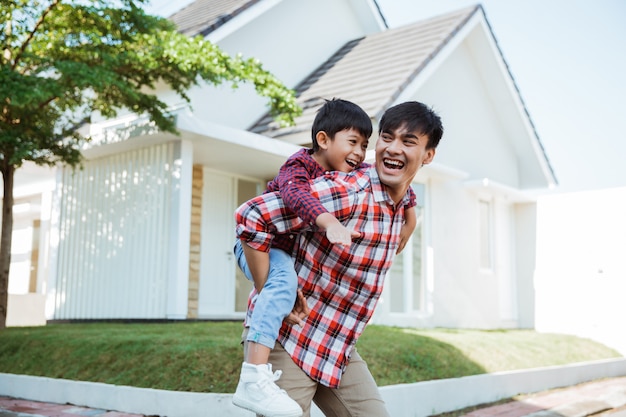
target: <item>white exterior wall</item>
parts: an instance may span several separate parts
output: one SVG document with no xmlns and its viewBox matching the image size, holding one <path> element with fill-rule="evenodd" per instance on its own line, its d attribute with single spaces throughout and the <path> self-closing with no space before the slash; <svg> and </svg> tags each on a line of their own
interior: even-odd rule
<svg viewBox="0 0 626 417">
<path fill-rule="evenodd" d="M 518 324 L 519 328 L 535 328 L 535 295 L 534 276 L 536 267 L 537 255 L 537 203 L 517 203 L 514 208 L 515 230 L 515 276 L 517 283 L 517 298 Z"/>
<path fill-rule="evenodd" d="M 626 292 L 626 263 L 623 258 L 626 251 L 626 187 L 540 197 L 538 204 L 538 252 L 535 278 L 536 300 L 536 330 L 572 334 L 593 339 L 626 354 L 626 334 L 624 330 L 624 318 L 626 314 L 626 305 L 623 300 Z"/>
<path fill-rule="evenodd" d="M 515 150 L 499 120 L 497 109 L 484 92 L 484 84 L 465 45 L 461 45 L 437 70 L 419 90 L 415 96 L 417 100 L 427 103 L 439 113 L 444 125 L 444 135 L 435 158 L 435 162 L 466 172 L 470 175 L 469 179 L 478 179 L 487 178 L 514 187 L 518 186 L 518 162 Z"/>
<path fill-rule="evenodd" d="M 188 277 L 191 152 L 186 142 L 173 142 L 84 162 L 84 170 L 64 170 L 61 186 L 58 225 L 58 251 L 54 255 L 58 266 L 50 281 L 48 311 L 53 311 L 52 319 L 157 318 L 185 318 L 187 311 L 186 301 Z"/>
<path fill-rule="evenodd" d="M 432 223 L 431 228 L 434 307 L 432 325 L 438 327 L 473 328 L 505 328 L 516 327 L 518 323 L 518 300 L 517 273 L 514 260 L 518 243 L 515 237 L 515 206 L 506 200 L 494 197 L 488 193 L 478 194 L 465 188 L 462 181 L 438 179 L 432 182 L 431 197 Z M 480 265 L 480 247 L 481 243 L 479 209 L 479 200 L 491 202 L 491 227 L 492 267 L 486 268 Z M 533 248 L 528 248 L 527 252 L 532 252 Z M 524 225 L 531 226 L 527 220 Z"/>
</svg>

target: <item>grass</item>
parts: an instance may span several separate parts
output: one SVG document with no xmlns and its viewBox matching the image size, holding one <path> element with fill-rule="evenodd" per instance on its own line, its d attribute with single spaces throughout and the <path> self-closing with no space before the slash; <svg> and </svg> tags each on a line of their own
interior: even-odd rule
<svg viewBox="0 0 626 417">
<path fill-rule="evenodd" d="M 8 328 L 0 331 L 0 372 L 180 391 L 231 393 L 235 390 L 242 358 L 240 342 L 241 322 L 177 322 L 173 323 L 92 323 L 50 324 L 44 327 L 20 328 Z M 492 372 L 530 368 L 620 357 L 619 353 L 593 341 L 572 336 L 539 333 L 527 330 L 510 330 L 492 331 L 437 329 L 420 330 L 368 325 L 357 346 L 360 353 L 366 360 L 378 384 L 385 385 L 464 376 Z"/>
</svg>

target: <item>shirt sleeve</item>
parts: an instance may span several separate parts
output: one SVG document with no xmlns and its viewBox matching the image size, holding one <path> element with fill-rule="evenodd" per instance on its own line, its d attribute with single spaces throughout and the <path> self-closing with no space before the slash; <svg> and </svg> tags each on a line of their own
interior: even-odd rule
<svg viewBox="0 0 626 417">
<path fill-rule="evenodd" d="M 408 193 L 409 191 L 409 200 L 405 205 L 405 209 L 407 209 L 417 206 L 416 195 L 412 187 L 413 186 L 409 186 Z"/>
<path fill-rule="evenodd" d="M 321 202 L 311 194 L 311 187 L 310 182 L 313 178 L 302 161 L 294 158 L 286 162 L 281 168 L 277 177 L 280 194 L 287 208 L 291 210 L 306 223 L 313 225 L 318 216 L 327 212 Z"/>
<path fill-rule="evenodd" d="M 289 210 L 278 192 L 269 192 L 249 200 L 236 209 L 235 213 L 236 229 L 236 235 L 254 249 L 266 252 L 270 250 L 272 240 L 276 234 L 297 232 L 311 230 L 311 226 L 296 215 L 293 211 Z M 334 175 L 330 174 L 317 179 L 311 187 L 311 196 L 328 208 L 328 212 L 332 213 L 339 219 L 347 218 L 351 213 L 353 195 L 342 181 L 337 181 Z"/>
<path fill-rule="evenodd" d="M 294 213 L 287 209 L 278 192 L 271 192 L 262 194 L 252 199 L 247 201 L 235 210 L 236 234 L 238 238 L 243 240 L 252 248 L 260 251 L 269 252 L 273 238 L 276 234 L 297 231 L 303 226 L 303 222 Z"/>
</svg>

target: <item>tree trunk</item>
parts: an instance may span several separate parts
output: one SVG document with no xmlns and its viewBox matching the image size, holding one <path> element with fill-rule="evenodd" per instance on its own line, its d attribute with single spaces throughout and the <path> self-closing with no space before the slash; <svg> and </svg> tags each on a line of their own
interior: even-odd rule
<svg viewBox="0 0 626 417">
<path fill-rule="evenodd" d="M 2 169 L 4 191 L 2 203 L 2 226 L 0 242 L 0 329 L 4 329 L 6 325 L 8 298 L 8 286 L 11 257 L 12 234 L 13 228 L 13 207 L 14 203 L 13 194 L 13 187 L 15 167 L 5 162 L 6 164 Z"/>
</svg>

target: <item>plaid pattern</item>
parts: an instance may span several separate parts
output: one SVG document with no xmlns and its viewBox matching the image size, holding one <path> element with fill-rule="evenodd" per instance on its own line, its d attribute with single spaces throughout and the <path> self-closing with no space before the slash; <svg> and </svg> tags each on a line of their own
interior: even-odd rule
<svg viewBox="0 0 626 417">
<path fill-rule="evenodd" d="M 287 207 L 289 207 L 303 220 L 307 223 L 314 225 L 317 217 L 327 211 L 321 204 L 319 200 L 310 195 L 310 180 L 321 176 L 326 172 L 323 168 L 311 155 L 312 149 L 303 148 L 289 157 L 287 161 L 282 165 L 277 176 L 267 184 L 266 192 L 273 192 L 278 191 Z"/>
<path fill-rule="evenodd" d="M 267 184 L 266 192 L 279 192 L 285 204 L 289 208 L 307 224 L 314 226 L 318 216 L 329 211 L 311 194 L 310 181 L 325 174 L 325 170 L 312 156 L 312 149 L 303 148 L 289 157 L 287 161 L 282 165 L 277 176 Z M 295 234 L 283 234 L 275 236 L 272 246 L 288 252 L 292 252 Z M 415 207 L 416 203 L 415 195 L 411 187 L 410 192 L 410 198 L 407 208 Z M 363 169 L 369 168 L 371 164 L 363 163 L 358 168 Z"/>
<path fill-rule="evenodd" d="M 313 379 L 332 388 L 338 387 L 343 372 L 355 343 L 372 315 L 383 288 L 383 283 L 398 246 L 400 229 L 404 221 L 404 209 L 410 198 L 408 193 L 397 209 L 381 184 L 375 168 L 371 167 L 348 174 L 336 172 L 326 174 L 312 182 L 311 195 L 321 201 L 325 208 L 349 228 L 359 231 L 361 235 L 348 249 L 330 244 L 323 233 L 300 219 L 284 207 L 284 203 L 276 193 L 268 193 L 251 200 L 236 210 L 237 235 L 257 250 L 269 250 L 274 233 L 305 231 L 297 236 L 293 254 L 299 283 L 311 311 L 303 328 L 284 324 L 280 330 L 279 341 L 297 364 Z M 251 297 L 248 319 L 254 304 Z"/>
</svg>

